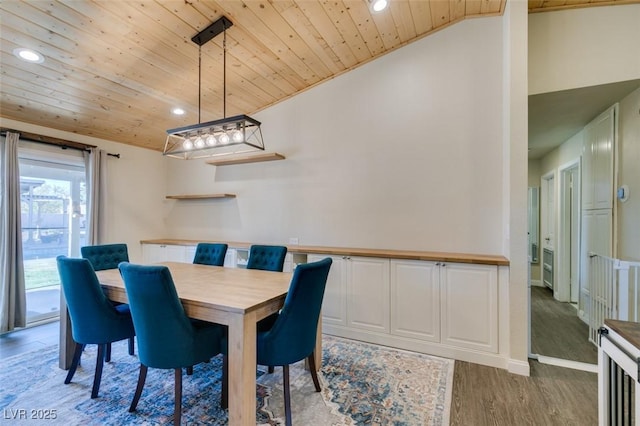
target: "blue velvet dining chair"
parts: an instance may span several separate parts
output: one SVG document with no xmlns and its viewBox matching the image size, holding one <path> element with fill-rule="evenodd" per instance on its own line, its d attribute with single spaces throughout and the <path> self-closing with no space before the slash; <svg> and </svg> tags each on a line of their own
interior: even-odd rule
<svg viewBox="0 0 640 426">
<path fill-rule="evenodd" d="M 119 267 L 124 281 L 137 336 L 140 365 L 138 384 L 129 411 L 135 411 L 145 383 L 148 368 L 174 369 L 174 391 L 175 397 L 174 424 L 180 425 L 182 406 L 182 368 L 190 369 L 195 365 L 209 360 L 221 352 L 221 344 L 225 328 L 220 325 L 188 318 L 180 301 L 169 269 L 165 266 L 143 266 L 122 262 Z"/>
<path fill-rule="evenodd" d="M 129 261 L 127 245 L 123 243 L 114 244 L 94 245 L 81 247 L 81 256 L 89 260 L 95 271 L 118 268 L 119 263 L 124 261 L 127 262 Z"/>
<path fill-rule="evenodd" d="M 286 425 L 291 426 L 291 411 L 289 373 L 289 365 L 302 360 L 307 359 L 309 363 L 309 368 L 316 391 L 321 392 L 315 362 L 315 350 L 318 324 L 327 278 L 332 262 L 332 258 L 326 258 L 317 262 L 298 265 L 294 272 L 287 296 L 284 305 L 270 329 L 257 332 L 257 364 L 283 367 L 283 379 Z M 223 384 L 221 404 L 225 409 L 228 405 L 228 365 L 226 340 L 223 340 L 224 357 L 223 362 Z"/>
<path fill-rule="evenodd" d="M 287 246 L 261 245 L 251 245 L 250 250 L 249 257 L 246 269 L 254 269 L 278 272 L 282 272 L 287 251 Z M 273 314 L 258 323 L 258 330 L 264 330 L 269 328 L 273 323 L 277 317 L 277 314 Z M 269 373 L 273 373 L 274 369 L 270 364 L 268 371 Z"/>
<path fill-rule="evenodd" d="M 81 256 L 89 261 L 95 271 L 98 271 L 118 268 L 119 263 L 125 261 L 129 261 L 127 244 L 122 243 L 117 243 L 113 244 L 109 244 L 85 246 L 80 248 Z M 129 339 L 129 354 L 134 356 L 135 341 L 133 337 Z M 111 345 L 109 344 L 106 349 L 106 355 L 105 360 L 109 363 L 111 356 Z M 118 303 L 113 304 L 118 306 Z"/>
<path fill-rule="evenodd" d="M 219 243 L 199 243 L 197 246 L 193 261 L 193 264 L 199 264 L 217 266 L 223 266 L 228 246 L 227 244 Z"/>
<path fill-rule="evenodd" d="M 61 282 L 71 321 L 73 339 L 76 344 L 72 363 L 64 383 L 69 384 L 75 374 L 84 346 L 88 344 L 98 344 L 98 349 L 91 399 L 98 396 L 107 345 L 122 340 L 132 338 L 135 334 L 134 328 L 128 305 L 121 305 L 115 306 L 108 300 L 103 291 L 93 268 L 87 259 L 58 256 L 56 260 Z"/>
<path fill-rule="evenodd" d="M 257 269 L 262 270 L 282 272 L 287 251 L 287 247 L 283 246 L 263 245 L 252 245 L 250 248 L 249 257 L 247 265 L 247 269 Z"/>
</svg>

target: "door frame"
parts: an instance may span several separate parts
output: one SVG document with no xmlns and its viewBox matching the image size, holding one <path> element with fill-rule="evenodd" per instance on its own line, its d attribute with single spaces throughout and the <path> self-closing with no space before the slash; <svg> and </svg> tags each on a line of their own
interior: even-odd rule
<svg viewBox="0 0 640 426">
<path fill-rule="evenodd" d="M 540 207 L 540 249 L 539 264 L 541 281 L 544 287 L 544 256 L 543 258 L 544 249 L 549 245 L 553 250 L 554 264 L 556 263 L 557 253 L 557 219 L 558 211 L 556 170 L 551 170 L 541 176 Z M 553 201 L 553 212 L 549 215 L 548 209 L 549 199 L 548 181 L 553 179 L 553 194 L 551 194 Z M 553 281 L 554 285 L 552 289 L 555 297 L 556 288 L 555 283 L 557 280 L 557 268 L 553 269 Z M 549 224 L 549 217 L 553 217 L 553 223 Z M 551 233 L 551 239 L 549 240 L 545 237 Z M 543 243 L 546 239 L 547 243 Z"/>
</svg>

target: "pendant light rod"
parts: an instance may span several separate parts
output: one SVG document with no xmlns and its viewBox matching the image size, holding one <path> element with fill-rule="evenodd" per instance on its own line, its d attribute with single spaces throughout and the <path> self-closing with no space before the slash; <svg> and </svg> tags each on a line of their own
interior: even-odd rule
<svg viewBox="0 0 640 426">
<path fill-rule="evenodd" d="M 201 90 L 202 58 L 201 49 L 203 45 L 221 33 L 223 33 L 223 114 L 223 118 L 226 118 L 226 30 L 234 24 L 228 19 L 224 15 L 203 30 L 191 38 L 191 41 L 199 46 L 199 72 L 198 76 L 199 80 L 198 93 L 198 123 L 201 124 Z"/>
<path fill-rule="evenodd" d="M 198 70 L 199 68 L 198 79 L 198 122 L 200 125 L 201 121 L 201 70 L 202 58 L 201 51 L 202 47 L 203 46 L 199 45 L 199 56 L 198 61 L 199 59 L 199 63 Z"/>
<path fill-rule="evenodd" d="M 227 51 L 226 38 L 226 27 L 224 21 L 223 22 L 223 77 L 223 118 L 226 118 L 226 55 Z"/>
</svg>

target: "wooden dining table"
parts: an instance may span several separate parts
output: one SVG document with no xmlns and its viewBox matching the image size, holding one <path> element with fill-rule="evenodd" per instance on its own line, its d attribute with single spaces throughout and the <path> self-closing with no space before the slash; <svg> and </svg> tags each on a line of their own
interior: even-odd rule
<svg viewBox="0 0 640 426">
<path fill-rule="evenodd" d="M 192 318 L 228 325 L 229 385 L 229 425 L 254 425 L 256 420 L 256 322 L 281 309 L 289 288 L 292 273 L 285 273 L 172 262 L 164 262 L 171 272 L 178 295 L 188 316 Z M 124 284 L 118 269 L 103 270 L 96 273 L 105 293 L 110 300 L 124 303 L 128 302 Z M 321 336 L 319 332 L 316 347 L 316 358 L 320 361 L 321 347 Z M 66 354 L 62 353 L 66 349 L 61 345 L 61 361 Z M 321 362 L 316 362 L 316 367 L 320 368 Z"/>
</svg>

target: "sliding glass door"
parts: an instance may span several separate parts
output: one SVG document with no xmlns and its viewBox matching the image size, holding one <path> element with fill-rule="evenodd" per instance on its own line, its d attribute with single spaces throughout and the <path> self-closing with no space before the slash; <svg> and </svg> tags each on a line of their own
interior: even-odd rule
<svg viewBox="0 0 640 426">
<path fill-rule="evenodd" d="M 35 147 L 20 149 L 20 169 L 22 237 L 27 307 L 27 323 L 30 324 L 58 317 L 60 302 L 60 283 L 55 260 L 58 255 L 79 256 L 79 247 L 84 244 L 86 217 L 86 193 L 84 160 L 81 152 L 69 150 L 61 152 Z"/>
</svg>

